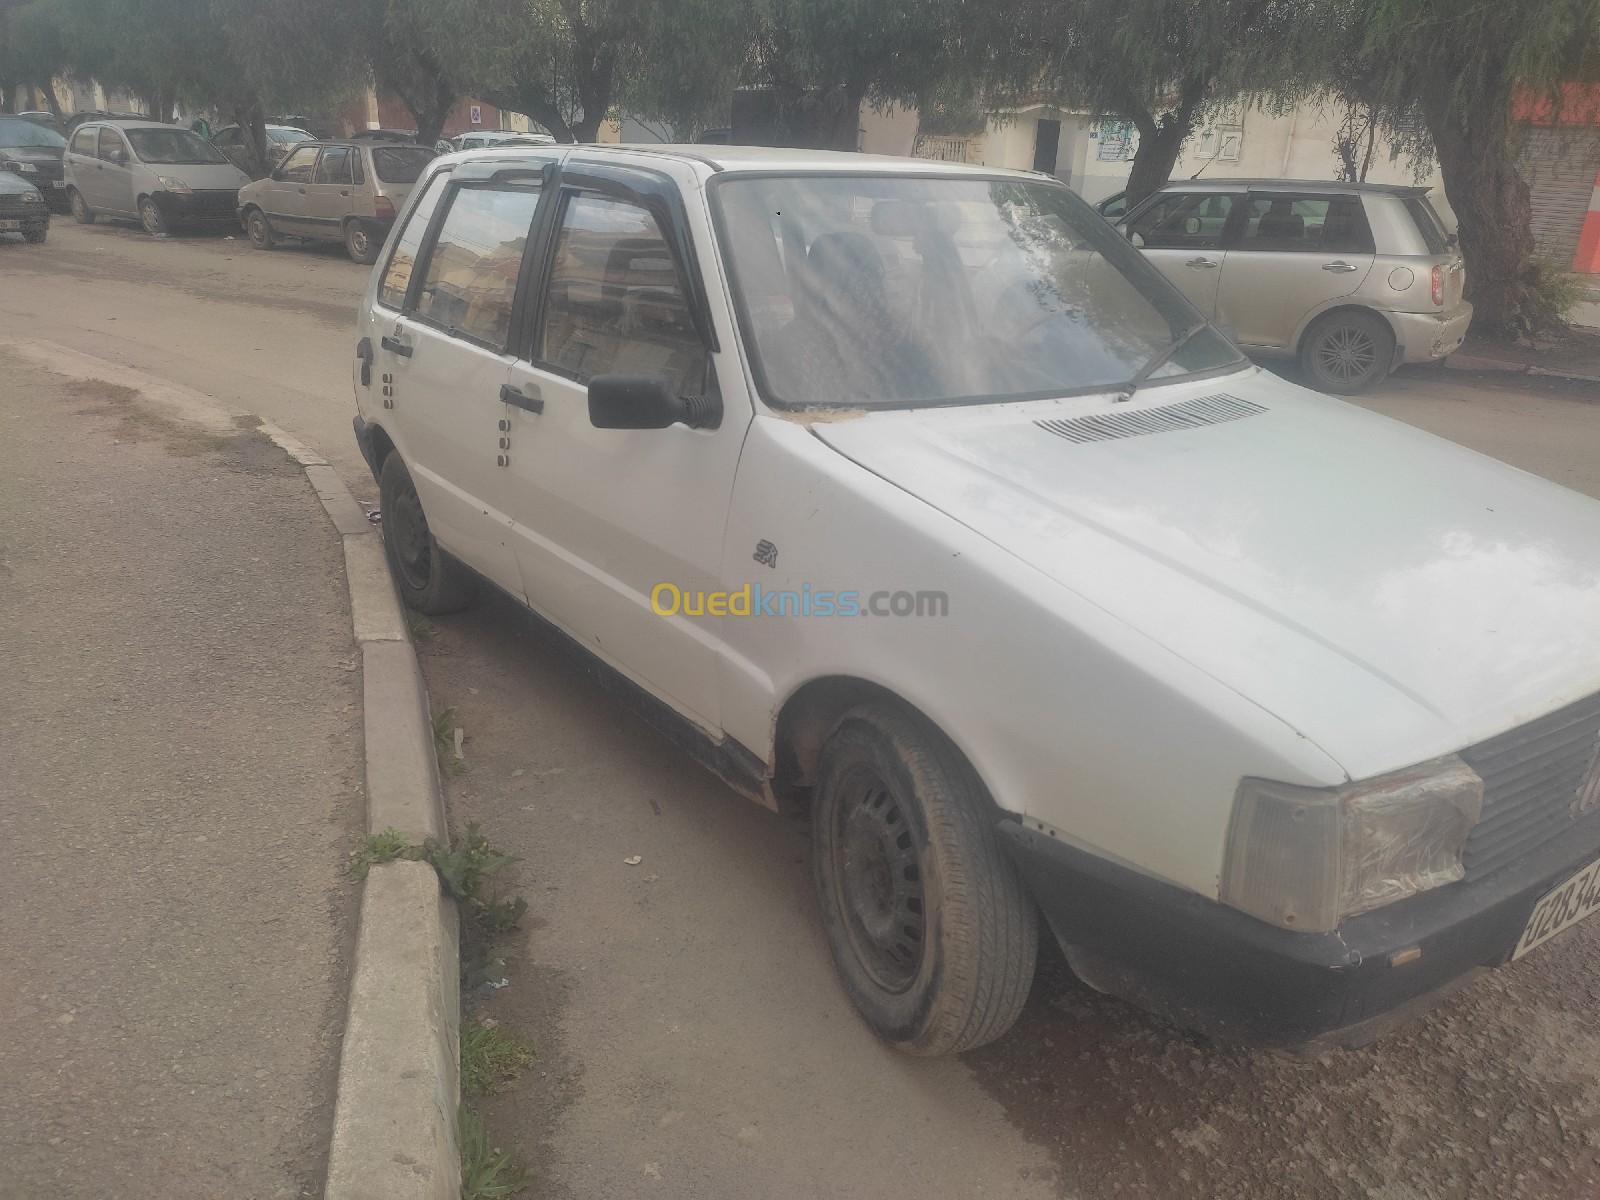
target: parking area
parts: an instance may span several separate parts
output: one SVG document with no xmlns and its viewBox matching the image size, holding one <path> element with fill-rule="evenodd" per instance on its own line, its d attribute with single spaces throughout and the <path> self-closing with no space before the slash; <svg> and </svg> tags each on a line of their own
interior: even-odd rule
<svg viewBox="0 0 1600 1200">
<path fill-rule="evenodd" d="M 504 600 L 492 599 L 457 617 L 438 618 L 419 646 L 435 709 L 453 708 L 464 735 L 464 768 L 448 781 L 453 823 L 479 822 L 495 843 L 522 858 L 515 881 L 531 910 L 503 965 L 506 985 L 468 1003 L 533 1037 L 537 1066 L 484 1107 L 494 1139 L 523 1148 L 546 1196 L 781 1197 L 1366 1197 L 1388 1200 L 1482 1196 L 1577 1200 L 1600 1194 L 1600 927 L 1582 928 L 1461 993 L 1428 1017 L 1369 1049 L 1304 1060 L 1239 1050 L 1171 1029 L 1078 983 L 1048 947 L 1022 1022 L 1000 1042 L 958 1059 L 918 1061 L 882 1049 L 856 1018 L 834 978 L 811 898 L 807 840 L 798 825 L 748 805 L 648 730 Z M 46 246 L 0 245 L 0 327 L 5 338 L 56 342 L 197 388 L 269 419 L 327 455 L 359 496 L 375 492 L 350 435 L 354 308 L 367 274 L 336 246 L 253 251 L 240 234 L 154 240 L 126 225 L 79 226 L 58 218 Z M 1600 498 L 1600 394 L 1568 384 L 1428 370 L 1403 372 L 1359 403 Z"/>
</svg>

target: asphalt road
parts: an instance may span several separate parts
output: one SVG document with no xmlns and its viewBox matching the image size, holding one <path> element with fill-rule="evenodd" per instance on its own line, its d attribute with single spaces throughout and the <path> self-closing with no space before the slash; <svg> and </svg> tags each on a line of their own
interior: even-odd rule
<svg viewBox="0 0 1600 1200">
<path fill-rule="evenodd" d="M 362 824 L 359 686 L 339 540 L 300 470 L 259 433 L 198 433 L 155 416 L 130 389 L 62 379 L 0 351 L 0 967 L 0 1196 L 10 1200 L 262 1200 L 321 1195 L 357 895 L 342 869 Z"/>
<path fill-rule="evenodd" d="M 448 783 L 454 824 L 478 820 L 496 843 L 522 856 L 517 882 L 532 904 L 523 934 L 507 949 L 504 988 L 476 1001 L 477 1010 L 529 1031 L 541 1055 L 534 1071 L 486 1106 L 495 1141 L 520 1146 L 536 1167 L 541 1195 L 556 1197 L 1181 1197 L 1590 1200 L 1600 1192 L 1600 925 L 1577 929 L 1372 1049 L 1303 1062 L 1216 1045 L 1171 1029 L 1079 985 L 1049 950 L 1021 1024 L 1002 1042 L 957 1060 L 914 1061 L 883 1050 L 860 1027 L 834 981 L 813 912 L 802 832 L 738 799 L 647 731 L 499 600 L 439 622 L 421 652 L 435 707 L 453 706 L 465 731 L 465 769 Z M 348 331 L 365 272 L 329 252 L 282 249 L 266 255 L 218 238 L 156 243 L 126 229 L 55 227 L 46 247 L 0 247 L 0 323 L 225 394 L 332 456 L 356 488 L 368 487 L 349 435 Z M 1565 387 L 1421 372 L 1398 377 L 1363 403 L 1600 497 L 1600 397 Z"/>
</svg>

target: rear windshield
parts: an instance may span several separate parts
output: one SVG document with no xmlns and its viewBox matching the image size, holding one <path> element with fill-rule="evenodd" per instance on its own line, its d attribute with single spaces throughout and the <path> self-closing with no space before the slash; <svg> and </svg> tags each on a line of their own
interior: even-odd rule
<svg viewBox="0 0 1600 1200">
<path fill-rule="evenodd" d="M 0 147 L 20 148 L 25 147 L 57 148 L 65 146 L 66 141 L 60 134 L 51 129 L 20 118 L 0 119 Z"/>
<path fill-rule="evenodd" d="M 1436 255 L 1445 254 L 1448 249 L 1448 241 L 1441 222 L 1426 197 L 1415 196 L 1405 198 L 1404 204 L 1430 253 Z"/>
<path fill-rule="evenodd" d="M 379 179 L 386 183 L 405 184 L 415 183 L 434 156 L 431 150 L 421 147 L 383 147 L 373 149 L 371 153 L 374 167 Z"/>
<path fill-rule="evenodd" d="M 214 146 L 191 131 L 180 129 L 145 129 L 125 130 L 138 158 L 147 164 L 201 164 L 224 163 L 228 161 Z"/>
<path fill-rule="evenodd" d="M 285 127 L 268 127 L 267 134 L 269 140 L 282 144 L 294 144 L 305 141 L 312 140 L 312 135 L 300 129 Z"/>
</svg>

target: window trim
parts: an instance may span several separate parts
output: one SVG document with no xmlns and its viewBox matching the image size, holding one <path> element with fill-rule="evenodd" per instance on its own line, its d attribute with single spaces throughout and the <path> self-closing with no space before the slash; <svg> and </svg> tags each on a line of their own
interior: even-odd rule
<svg viewBox="0 0 1600 1200">
<path fill-rule="evenodd" d="M 388 255 L 384 258 L 382 268 L 376 275 L 377 285 L 375 289 L 373 303 L 375 307 L 389 313 L 403 316 L 408 312 L 413 293 L 418 287 L 419 275 L 414 265 L 399 307 L 395 308 L 383 300 L 383 282 L 393 264 L 394 255 L 398 252 L 400 239 L 396 237 L 390 246 Z M 401 228 L 401 237 L 410 223 L 412 213 L 437 178 L 443 178 L 446 192 L 450 185 L 451 167 L 446 166 L 420 179 L 409 197 L 405 213 L 395 221 Z M 428 245 L 435 228 L 435 222 L 441 213 L 438 205 L 430 216 L 418 245 L 419 261 L 423 247 Z"/>
<path fill-rule="evenodd" d="M 1249 253 L 1348 255 L 1376 255 L 1376 240 L 1361 195 L 1357 193 L 1301 190 L 1289 191 L 1261 188 L 1247 191 L 1245 206 L 1235 206 L 1240 215 L 1225 231 L 1223 249 Z M 1333 205 L 1344 200 L 1352 200 L 1360 213 L 1370 248 L 1355 250 L 1331 250 L 1321 246 L 1293 249 L 1277 248 L 1269 249 L 1253 247 L 1243 241 L 1250 205 L 1258 197 L 1276 199 L 1328 201 L 1330 212 Z"/>
<path fill-rule="evenodd" d="M 448 181 L 420 245 L 416 266 L 413 270 L 401 316 L 445 336 L 500 355 L 510 354 L 516 342 L 519 308 L 523 300 L 523 286 L 528 258 L 534 247 L 535 233 L 545 206 L 542 183 L 531 186 L 494 178 L 483 180 L 462 178 L 458 176 Z M 466 190 L 520 192 L 536 196 L 537 200 L 529 221 L 529 231 L 513 288 L 511 309 L 504 344 L 496 346 L 464 329 L 447 326 L 420 313 L 416 307 L 440 233 L 457 196 Z"/>
<path fill-rule="evenodd" d="M 349 169 L 352 147 L 344 145 L 321 145 L 315 161 L 311 183 L 320 186 L 353 186 L 353 170 Z M 346 174 L 347 178 L 343 181 L 331 181 L 319 179 L 324 159 L 329 153 L 345 153 Z"/>
</svg>

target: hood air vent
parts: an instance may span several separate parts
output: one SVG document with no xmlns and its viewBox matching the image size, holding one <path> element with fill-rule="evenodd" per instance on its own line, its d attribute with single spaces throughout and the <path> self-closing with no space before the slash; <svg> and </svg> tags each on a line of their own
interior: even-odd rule
<svg viewBox="0 0 1600 1200">
<path fill-rule="evenodd" d="M 1214 394 L 1171 405 L 1140 410 L 1090 415 L 1076 418 L 1039 420 L 1034 423 L 1042 429 L 1075 443 L 1099 442 L 1219 424 L 1246 418 L 1266 411 L 1263 407 L 1227 394 Z"/>
</svg>

